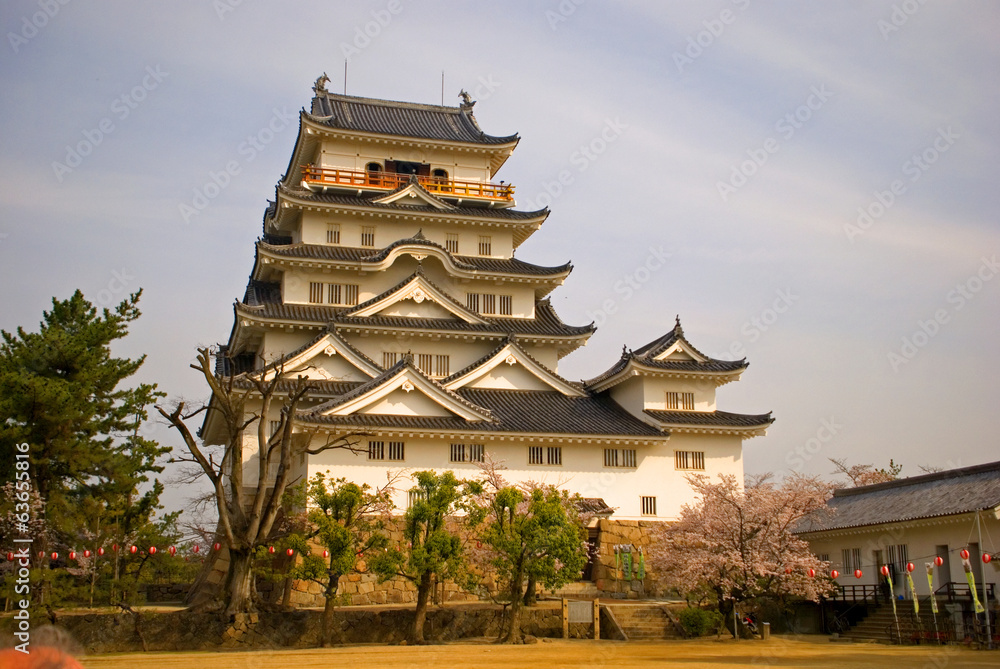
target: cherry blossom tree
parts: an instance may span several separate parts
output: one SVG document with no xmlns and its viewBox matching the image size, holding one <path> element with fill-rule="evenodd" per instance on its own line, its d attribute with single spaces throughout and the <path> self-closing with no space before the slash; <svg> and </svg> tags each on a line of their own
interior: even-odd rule
<svg viewBox="0 0 1000 669">
<path fill-rule="evenodd" d="M 727 618 L 739 603 L 760 598 L 780 599 L 795 596 L 815 601 L 836 588 L 824 575 L 829 565 L 812 554 L 807 543 L 793 532 L 807 515 L 826 513 L 829 485 L 817 478 L 798 475 L 787 478 L 780 486 L 769 479 L 770 475 L 748 477 L 744 486 L 732 475 L 720 475 L 717 483 L 702 475 L 691 475 L 686 478 L 701 501 L 683 507 L 678 522 L 659 527 L 651 546 L 648 560 L 650 568 L 663 585 L 684 594 L 711 598 Z M 808 576 L 811 568 L 816 577 Z"/>
</svg>

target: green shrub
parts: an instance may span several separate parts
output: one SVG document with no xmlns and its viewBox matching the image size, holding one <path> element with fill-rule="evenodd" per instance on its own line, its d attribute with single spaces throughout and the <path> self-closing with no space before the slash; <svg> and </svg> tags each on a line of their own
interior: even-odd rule
<svg viewBox="0 0 1000 669">
<path fill-rule="evenodd" d="M 697 637 L 714 630 L 718 628 L 722 622 L 722 615 L 716 611 L 707 610 L 699 608 L 688 608 L 681 611 L 679 615 L 679 621 L 684 630 L 688 635 Z"/>
</svg>

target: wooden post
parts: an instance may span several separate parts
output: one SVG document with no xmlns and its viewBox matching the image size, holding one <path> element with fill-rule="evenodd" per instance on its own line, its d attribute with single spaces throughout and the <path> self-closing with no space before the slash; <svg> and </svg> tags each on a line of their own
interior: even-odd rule
<svg viewBox="0 0 1000 669">
<path fill-rule="evenodd" d="M 562 639 L 569 639 L 569 616 L 568 599 L 562 597 Z"/>
<path fill-rule="evenodd" d="M 596 641 L 600 639 L 600 602 L 599 598 L 595 598 L 593 602 L 593 617 L 594 633 L 593 637 Z"/>
</svg>

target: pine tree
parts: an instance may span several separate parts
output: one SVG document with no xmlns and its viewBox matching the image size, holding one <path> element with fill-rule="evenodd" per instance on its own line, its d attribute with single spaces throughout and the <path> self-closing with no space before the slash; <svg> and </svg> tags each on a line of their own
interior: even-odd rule
<svg viewBox="0 0 1000 669">
<path fill-rule="evenodd" d="M 51 311 L 45 311 L 37 333 L 18 328 L 14 335 L 3 330 L 0 348 L 0 465 L 1 480 L 13 480 L 14 448 L 25 442 L 30 448 L 31 481 L 45 503 L 45 518 L 56 535 L 69 542 L 87 525 L 82 510 L 94 508 L 93 501 L 107 509 L 109 515 L 128 513 L 148 519 L 158 507 L 159 482 L 142 495 L 138 489 L 163 468 L 155 460 L 170 450 L 140 436 L 138 428 L 147 418 L 148 407 L 161 395 L 153 383 L 124 388 L 123 382 L 135 374 L 145 360 L 145 355 L 135 359 L 113 357 L 110 346 L 127 335 L 130 323 L 139 317 L 138 301 L 142 291 L 132 294 L 114 308 L 99 311 L 78 290 L 68 300 L 54 301 Z"/>
</svg>

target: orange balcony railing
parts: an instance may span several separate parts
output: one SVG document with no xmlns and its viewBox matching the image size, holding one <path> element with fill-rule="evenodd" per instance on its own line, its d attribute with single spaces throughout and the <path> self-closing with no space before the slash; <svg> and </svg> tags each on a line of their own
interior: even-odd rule
<svg viewBox="0 0 1000 669">
<path fill-rule="evenodd" d="M 303 169 L 303 180 L 309 183 L 328 186 L 340 186 L 390 191 L 408 183 L 413 175 L 403 174 L 318 167 L 313 165 L 305 165 Z M 488 182 L 464 181 L 439 177 L 417 176 L 419 184 L 428 191 L 444 197 L 471 198 L 505 201 L 513 201 L 514 186 L 504 183 L 496 184 Z"/>
</svg>

